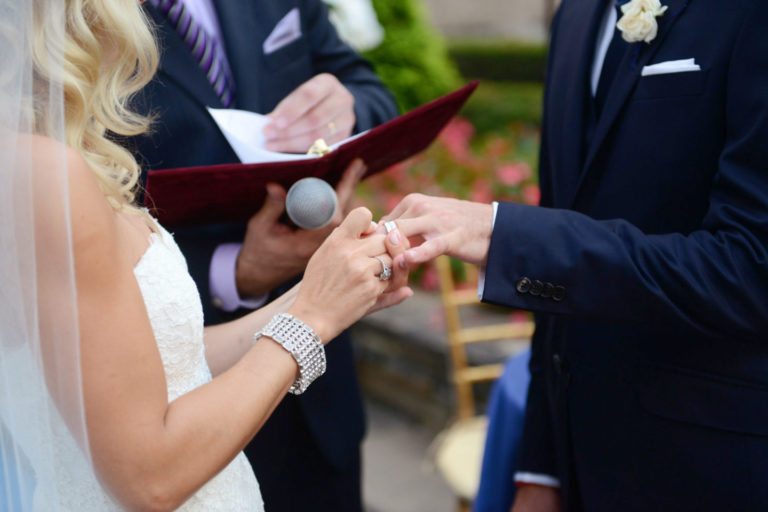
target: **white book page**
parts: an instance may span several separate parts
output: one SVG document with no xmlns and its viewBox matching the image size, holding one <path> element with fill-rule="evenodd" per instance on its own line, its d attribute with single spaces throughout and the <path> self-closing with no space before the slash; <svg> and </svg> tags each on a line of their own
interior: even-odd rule
<svg viewBox="0 0 768 512">
<path fill-rule="evenodd" d="M 318 156 L 312 155 L 276 152 L 265 149 L 266 141 L 263 134 L 264 127 L 272 121 L 264 115 L 248 111 L 235 109 L 216 109 L 208 108 L 209 113 L 242 163 L 246 164 L 255 163 L 286 161 L 295 161 L 316 158 Z M 332 151 L 351 141 L 361 136 L 368 132 L 363 132 L 330 146 Z"/>
</svg>

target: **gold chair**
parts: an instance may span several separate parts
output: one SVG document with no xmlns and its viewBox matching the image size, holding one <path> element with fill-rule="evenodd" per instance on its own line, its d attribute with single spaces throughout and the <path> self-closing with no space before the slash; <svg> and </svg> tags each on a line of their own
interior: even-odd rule
<svg viewBox="0 0 768 512">
<path fill-rule="evenodd" d="M 467 356 L 467 347 L 472 344 L 505 340 L 530 340 L 534 329 L 534 322 L 507 322 L 477 327 L 463 327 L 460 312 L 460 307 L 480 304 L 476 287 L 464 290 L 456 289 L 449 256 L 442 256 L 436 261 L 444 310 L 448 344 L 450 349 L 452 378 L 455 392 L 455 419 L 451 426 L 442 431 L 436 438 L 434 455 L 437 468 L 457 497 L 459 511 L 469 511 L 478 489 L 487 428 L 487 419 L 483 414 L 477 415 L 473 384 L 496 380 L 502 373 L 503 363 L 471 365 Z M 464 264 L 465 273 L 476 278 L 478 268 Z"/>
</svg>

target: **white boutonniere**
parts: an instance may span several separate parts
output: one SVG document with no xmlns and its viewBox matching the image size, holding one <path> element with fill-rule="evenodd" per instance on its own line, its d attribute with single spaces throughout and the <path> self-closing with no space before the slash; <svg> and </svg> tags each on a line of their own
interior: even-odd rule
<svg viewBox="0 0 768 512">
<path fill-rule="evenodd" d="M 370 50 L 378 46 L 384 39 L 384 30 L 379 22 L 371 0 L 323 0 L 331 7 L 329 17 L 336 29 L 341 39 L 358 51 Z"/>
<path fill-rule="evenodd" d="M 622 32 L 623 39 L 629 43 L 641 41 L 649 43 L 657 36 L 658 30 L 658 26 L 656 18 L 663 15 L 668 8 L 667 6 L 662 6 L 659 0 L 633 0 L 620 7 L 623 15 L 617 24 L 617 28 Z"/>
</svg>

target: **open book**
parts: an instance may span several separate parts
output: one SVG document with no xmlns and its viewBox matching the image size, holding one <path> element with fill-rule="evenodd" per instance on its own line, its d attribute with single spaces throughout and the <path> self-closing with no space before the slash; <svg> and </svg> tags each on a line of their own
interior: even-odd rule
<svg viewBox="0 0 768 512">
<path fill-rule="evenodd" d="M 258 210 L 265 198 L 267 182 L 276 182 L 288 188 L 296 181 L 305 177 L 321 178 L 335 186 L 350 163 L 360 157 L 366 164 L 368 176 L 383 171 L 389 167 L 418 153 L 430 145 L 442 129 L 461 108 L 477 86 L 477 81 L 415 109 L 388 122 L 332 146 L 329 153 L 317 156 L 277 153 L 266 151 L 257 139 L 262 136 L 259 128 L 253 135 L 252 118 L 237 118 L 257 115 L 241 111 L 211 111 L 237 155 L 246 163 L 158 170 L 148 172 L 144 202 L 163 225 L 203 224 L 246 220 Z M 244 121 L 250 126 L 251 137 L 243 136 L 244 131 L 237 128 Z"/>
</svg>

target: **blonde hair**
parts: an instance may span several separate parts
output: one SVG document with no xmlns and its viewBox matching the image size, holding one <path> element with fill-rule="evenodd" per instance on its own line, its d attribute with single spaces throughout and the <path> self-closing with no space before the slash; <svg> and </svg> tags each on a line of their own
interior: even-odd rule
<svg viewBox="0 0 768 512">
<path fill-rule="evenodd" d="M 150 119 L 132 112 L 129 107 L 132 97 L 150 81 L 158 65 L 158 52 L 149 23 L 138 0 L 65 0 L 65 31 L 51 43 L 50 24 L 36 20 L 32 50 L 36 76 L 47 82 L 54 76 L 60 76 L 64 98 L 65 136 L 67 145 L 83 156 L 97 177 L 103 193 L 113 209 L 137 212 L 138 208 L 134 205 L 135 193 L 139 184 L 140 168 L 134 156 L 122 146 L 110 139 L 110 135 L 131 136 L 142 133 L 148 129 Z M 48 120 L 36 115 L 36 132 L 45 133 Z M 60 70 L 51 69 L 51 60 L 59 60 Z M 37 113 L 46 112 L 45 105 L 36 105 Z M 52 20 L 60 26 L 62 20 Z M 45 102 L 36 96 L 35 102 Z"/>
</svg>

